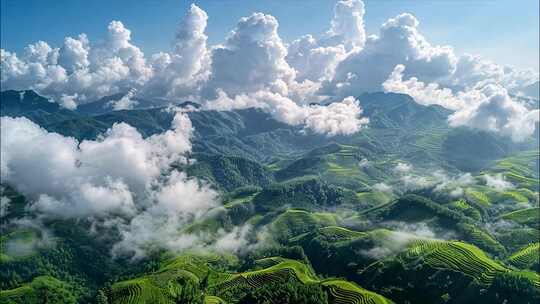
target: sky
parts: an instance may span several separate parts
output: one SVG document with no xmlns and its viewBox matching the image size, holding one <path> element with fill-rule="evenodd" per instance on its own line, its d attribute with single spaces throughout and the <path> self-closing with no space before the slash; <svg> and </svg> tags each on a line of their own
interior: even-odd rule
<svg viewBox="0 0 540 304">
<path fill-rule="evenodd" d="M 229 110 L 255 107 L 271 113 L 277 120 L 293 125 L 303 125 L 317 133 L 332 135 L 356 133 L 368 124 L 357 97 L 367 92 L 382 92 L 409 94 L 417 103 L 424 105 L 437 104 L 453 111 L 448 123 L 455 127 L 465 126 L 499 132 L 515 141 L 523 141 L 533 133 L 540 116 L 534 102 L 527 103 L 521 99 L 539 98 L 538 47 L 538 1 L 454 1 L 328 0 L 298 1 L 198 1 L 194 3 L 182 1 L 90 1 L 45 1 L 31 2 L 4 0 L 2 4 L 2 36 L 0 82 L 3 90 L 32 90 L 67 109 L 75 110 L 80 105 L 119 93 L 123 96 L 111 102 L 113 111 L 137 108 L 139 99 L 169 102 L 190 100 L 199 103 L 205 110 Z"/>
<path fill-rule="evenodd" d="M 335 2 L 331 0 L 312 0 L 308 1 L 286 0 L 214 0 L 194 1 L 172 0 L 109 1 L 99 0 L 90 1 L 72 0 L 41 1 L 37 0 L 1 0 L 1 44 L 3 49 L 20 53 L 27 44 L 43 40 L 56 47 L 61 47 L 64 37 L 86 33 L 92 41 L 102 39 L 106 32 L 107 24 L 113 20 L 122 21 L 132 32 L 132 41 L 148 55 L 169 49 L 178 23 L 186 13 L 191 3 L 195 3 L 209 14 L 207 32 L 210 44 L 222 43 L 226 36 L 235 26 L 239 18 L 258 11 L 273 15 L 279 22 L 279 34 L 287 43 L 305 34 L 319 34 L 327 30 Z M 409 12 L 416 16 L 420 22 L 419 28 L 428 40 L 435 44 L 448 44 L 453 46 L 457 54 L 468 53 L 477 54 L 499 63 L 525 69 L 530 68 L 539 69 L 539 0 L 367 0 L 365 20 L 367 34 L 377 34 L 380 25 L 386 20 L 403 12 Z"/>
</svg>

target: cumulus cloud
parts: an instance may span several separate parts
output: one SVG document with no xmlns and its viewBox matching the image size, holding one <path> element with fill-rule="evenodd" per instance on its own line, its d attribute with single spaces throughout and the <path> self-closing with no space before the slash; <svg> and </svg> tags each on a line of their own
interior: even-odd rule
<svg viewBox="0 0 540 304">
<path fill-rule="evenodd" d="M 328 31 L 317 37 L 307 34 L 286 45 L 278 34 L 278 21 L 271 15 L 256 13 L 241 19 L 221 45 L 208 46 L 205 32 L 209 16 L 200 8 L 193 4 L 179 24 L 169 52 L 159 52 L 146 59 L 142 51 L 131 42 L 131 31 L 119 21 L 113 21 L 108 25 L 105 40 L 94 44 L 85 34 L 65 38 L 62 46 L 54 48 L 42 40 L 27 46 L 20 55 L 1 49 L 1 84 L 4 89 L 33 89 L 69 109 L 75 109 L 77 105 L 109 95 L 128 92 L 128 96 L 115 103 L 115 109 L 131 109 L 135 102 L 131 92 L 137 92 L 138 97 L 177 99 L 189 99 L 203 103 L 212 100 L 224 100 L 223 95 L 233 100 L 242 100 L 224 108 L 235 108 L 240 103 L 249 104 L 244 97 L 260 94 L 277 94 L 300 105 L 315 103 L 325 100 L 337 100 L 367 92 L 382 90 L 409 94 L 419 103 L 424 105 L 437 104 L 457 112 L 450 119 L 451 126 L 465 126 L 487 129 L 507 135 L 519 142 L 534 132 L 538 111 L 525 111 L 520 103 L 514 101 L 511 95 L 528 96 L 537 91 L 539 75 L 537 71 L 517 69 L 500 65 L 477 56 L 466 54 L 457 56 L 451 47 L 434 45 L 428 42 L 419 30 L 419 22 L 413 15 L 405 13 L 389 19 L 380 27 L 379 34 L 367 36 L 364 25 L 365 6 L 361 0 L 339 0 L 335 5 Z M 504 101 L 496 102 L 493 94 L 485 92 L 488 85 L 502 88 L 496 95 L 509 95 Z M 330 134 L 336 129 L 334 120 L 322 128 Z M 317 108 L 319 117 L 323 118 L 326 108 Z M 283 109 L 273 109 L 277 113 Z M 288 116 L 298 116 L 296 112 Z"/>
<path fill-rule="evenodd" d="M 400 64 L 396 66 L 388 78 L 382 85 L 385 92 L 400 93 L 410 95 L 418 104 L 428 105 L 437 104 L 449 109 L 458 109 L 464 107 L 464 100 L 456 97 L 450 89 L 440 87 L 440 85 L 436 83 L 431 83 L 427 84 L 419 80 L 415 76 L 403 81 L 403 74 L 405 70 L 405 66 Z"/>
<path fill-rule="evenodd" d="M 207 35 L 205 34 L 208 18 L 206 12 L 194 4 L 192 4 L 187 14 L 179 24 L 173 43 L 173 49 L 171 53 L 165 53 L 161 52 L 153 55 L 151 60 L 155 75 L 144 87 L 141 94 L 152 97 L 159 97 L 176 98 L 196 95 L 201 83 L 205 81 L 209 77 L 210 57 L 210 53 L 207 47 Z"/>
<path fill-rule="evenodd" d="M 260 13 L 255 13 L 250 16 L 241 18 L 236 27 L 230 34 L 223 45 L 216 46 L 212 51 L 211 75 L 202 92 L 204 98 L 215 99 L 218 95 L 218 89 L 233 97 L 239 94 L 267 90 L 285 95 L 287 85 L 295 78 L 295 72 L 285 60 L 287 50 L 277 31 L 278 27 L 278 22 L 273 16 Z"/>
<path fill-rule="evenodd" d="M 297 72 L 296 79 L 300 81 L 308 80 L 313 81 L 320 81 L 332 78 L 337 64 L 346 57 L 347 53 L 356 50 L 363 48 L 366 37 L 363 18 L 365 13 L 364 5 L 362 1 L 358 0 L 343 0 L 337 2 L 334 9 L 334 15 L 330 24 L 330 28 L 322 37 L 316 38 L 310 34 L 305 35 L 300 38 L 293 41 L 288 47 L 288 52 L 286 60 Z"/>
<path fill-rule="evenodd" d="M 217 192 L 205 185 L 194 179 L 190 179 L 183 173 L 174 172 L 163 184 L 158 184 L 158 188 L 151 192 L 148 207 L 131 218 L 128 223 L 120 226 L 121 240 L 113 246 L 113 254 L 129 254 L 136 258 L 142 257 L 149 251 L 155 250 L 155 248 L 164 248 L 176 252 L 201 245 L 201 236 L 183 231 L 184 228 L 200 219 L 210 210 L 218 206 Z"/>
<path fill-rule="evenodd" d="M 130 91 L 118 100 L 113 100 L 109 102 L 109 103 L 115 111 L 122 110 L 126 110 L 133 109 L 138 103 L 138 101 L 132 98 L 135 96 L 136 91 L 134 90 L 130 90 Z"/>
<path fill-rule="evenodd" d="M 508 91 L 499 84 L 491 83 L 481 83 L 476 86 L 465 91 L 460 91 L 454 94 L 450 89 L 441 87 L 436 83 L 425 84 L 414 77 L 403 81 L 403 72 L 405 68 L 403 65 L 397 65 L 383 85 L 385 91 L 390 92 L 409 94 L 417 103 L 425 105 L 437 104 L 455 111 L 448 119 L 450 125 L 454 127 L 465 126 L 490 131 L 511 137 L 516 142 L 522 141 L 531 136 L 534 132 L 539 120 L 540 114 L 538 109 L 530 109 L 525 105 L 509 95 Z"/>
<path fill-rule="evenodd" d="M 329 39 L 336 40 L 345 45 L 347 49 L 358 48 L 363 48 L 366 39 L 366 35 L 364 27 L 364 20 L 363 20 L 365 12 L 364 3 L 359 0 L 341 0 L 336 3 L 334 10 L 334 16 L 331 22 L 331 27 L 327 34 Z"/>
<path fill-rule="evenodd" d="M 362 93 L 382 90 L 382 85 L 397 64 L 403 64 L 406 68 L 404 73 L 408 76 L 421 76 L 423 80 L 434 80 L 448 76 L 454 72 L 457 59 L 450 46 L 433 46 L 418 32 L 418 21 L 412 14 L 404 13 L 390 19 L 381 26 L 379 36 L 372 35 L 367 38 L 364 48 L 351 53 L 342 61 L 338 65 L 333 79 L 325 83 L 320 94 L 341 96 L 358 95 Z"/>
<path fill-rule="evenodd" d="M 329 79 L 333 76 L 336 66 L 346 55 L 346 51 L 344 45 L 341 44 L 328 46 L 321 46 L 319 41 L 311 35 L 307 35 L 295 40 L 289 45 L 286 60 L 296 71 L 296 80 L 301 81 L 307 80 L 314 81 L 319 81 Z"/>
<path fill-rule="evenodd" d="M 66 36 L 62 47 L 54 49 L 45 42 L 41 41 L 26 48 L 24 56 L 20 58 L 15 54 L 1 49 L 1 55 L 2 77 L 1 82 L 3 89 L 16 89 L 20 90 L 33 89 L 44 95 L 49 96 L 61 105 L 71 109 L 75 108 L 76 104 L 94 100 L 101 97 L 137 87 L 149 80 L 152 75 L 152 68 L 147 64 L 142 51 L 131 43 L 131 33 L 120 21 L 112 21 L 107 28 L 107 34 L 103 43 L 92 44 L 84 33 L 75 38 Z"/>
<path fill-rule="evenodd" d="M 366 118 L 361 116 L 362 110 L 358 102 L 352 97 L 348 97 L 339 102 L 335 102 L 328 105 L 299 105 L 290 99 L 279 94 L 266 91 L 260 91 L 250 94 L 240 94 L 233 98 L 228 97 L 223 91 L 218 91 L 218 97 L 214 100 L 208 101 L 205 106 L 206 109 L 221 110 L 227 110 L 247 108 L 259 108 L 269 113 L 276 119 L 282 122 L 292 125 L 301 125 L 317 134 L 326 134 L 330 136 L 339 135 L 349 135 L 357 132 L 370 121 Z"/>
<path fill-rule="evenodd" d="M 35 200 L 32 208 L 51 215 L 61 217 L 97 215 L 113 211 L 128 214 L 133 213 L 136 207 L 134 203 L 134 195 L 141 195 L 171 162 L 181 160 L 183 154 L 191 149 L 190 137 L 191 131 L 191 122 L 185 114 L 178 113 L 173 120 L 174 129 L 145 139 L 136 129 L 124 123 L 116 124 L 97 140 L 86 140 L 79 143 L 75 139 L 48 132 L 25 118 L 1 117 L 2 135 L 1 157 L 2 179 L 5 183 L 14 185 L 21 193 Z"/>
<path fill-rule="evenodd" d="M 508 91 L 499 85 L 489 84 L 479 89 L 474 91 L 475 99 L 471 104 L 458 110 L 449 117 L 449 122 L 451 126 L 465 126 L 495 132 L 509 136 L 515 141 L 522 141 L 531 136 L 534 132 L 540 119 L 540 113 L 538 109 L 530 110 L 509 96 Z"/>
<path fill-rule="evenodd" d="M 76 99 L 78 96 L 78 94 L 70 95 L 62 94 L 58 103 L 62 107 L 71 110 L 75 110 L 77 107 L 77 103 Z"/>
<path fill-rule="evenodd" d="M 537 82 L 539 77 L 538 71 L 528 70 L 522 70 L 507 66 L 502 66 L 491 61 L 482 58 L 481 56 L 468 54 L 462 54 L 458 59 L 455 72 L 447 79 L 442 82 L 452 86 L 460 87 L 464 90 L 473 88 L 480 83 L 491 83 L 500 85 L 515 93 L 525 90 L 530 86 Z"/>
<path fill-rule="evenodd" d="M 234 252 L 253 242 L 247 242 L 251 228 L 247 226 L 227 228 L 227 230 L 190 232 L 186 229 L 195 223 L 211 218 L 224 211 L 221 206 L 218 193 L 205 183 L 171 167 L 173 163 L 186 162 L 191 146 L 192 125 L 186 113 L 177 112 L 174 117 L 171 130 L 145 138 L 134 128 L 124 123 L 118 123 L 94 140 L 86 140 L 79 142 L 73 138 L 48 132 L 26 118 L 1 117 L 2 128 L 1 163 L 2 181 L 11 186 L 30 200 L 27 210 L 34 216 L 23 221 L 28 224 L 40 224 L 43 219 L 88 219 L 95 231 L 95 226 L 118 230 L 119 238 L 113 245 L 112 252 L 115 256 L 126 255 L 135 259 L 145 256 L 148 252 L 160 249 L 167 249 L 175 252 L 190 248 L 203 248 L 210 247 Z M 2 197 L 2 216 L 9 203 Z M 34 245 L 20 249 L 35 250 Z"/>
</svg>

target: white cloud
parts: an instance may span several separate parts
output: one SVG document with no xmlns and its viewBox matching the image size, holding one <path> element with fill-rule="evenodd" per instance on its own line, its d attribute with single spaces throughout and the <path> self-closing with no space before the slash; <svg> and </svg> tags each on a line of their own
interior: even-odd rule
<svg viewBox="0 0 540 304">
<path fill-rule="evenodd" d="M 385 192 L 391 193 L 393 189 L 392 188 L 391 186 L 385 183 L 381 182 L 379 183 L 377 183 L 372 186 L 372 189 L 376 191 Z"/>
<path fill-rule="evenodd" d="M 503 175 L 499 173 L 500 174 L 492 175 L 486 174 L 482 176 L 485 180 L 487 186 L 497 191 L 505 191 L 514 188 L 514 185 L 510 182 L 505 179 Z"/>
<path fill-rule="evenodd" d="M 402 162 L 398 162 L 398 164 L 394 167 L 394 171 L 398 173 L 406 173 L 412 170 L 412 165 L 411 165 L 407 163 Z"/>
<path fill-rule="evenodd" d="M 36 253 L 39 249 L 46 248 L 50 248 L 56 244 L 51 232 L 41 222 L 25 217 L 11 220 L 10 224 L 25 230 L 30 230 L 36 233 L 29 237 L 21 237 L 15 234 L 3 241 L 2 247 L 3 253 L 13 257 L 25 257 Z"/>
<path fill-rule="evenodd" d="M 527 109 L 524 105 L 516 101 L 508 95 L 508 91 L 499 85 L 489 84 L 479 89 L 466 93 L 474 96 L 467 105 L 452 114 L 449 118 L 450 125 L 455 127 L 460 126 L 465 126 L 494 132 L 509 136 L 516 142 L 522 141 L 532 135 L 539 121 L 540 113 L 538 109 L 532 110 Z"/>
<path fill-rule="evenodd" d="M 474 87 L 454 94 L 450 89 L 441 87 L 435 83 L 426 84 L 413 77 L 407 80 L 403 80 L 403 72 L 405 68 L 403 65 L 397 65 L 383 85 L 385 91 L 408 94 L 418 103 L 425 105 L 437 104 L 455 111 L 448 119 L 450 125 L 454 127 L 465 126 L 494 132 L 511 137 L 516 142 L 522 141 L 532 135 L 539 120 L 540 114 L 537 109 L 530 110 L 522 103 L 511 97 L 506 89 L 499 84 L 491 83 L 480 83 Z"/>
<path fill-rule="evenodd" d="M 410 95 L 418 104 L 427 105 L 437 104 L 449 109 L 455 110 L 464 107 L 464 100 L 456 97 L 450 89 L 441 87 L 436 83 L 432 83 L 426 84 L 420 81 L 415 76 L 407 80 L 403 80 L 403 73 L 405 69 L 405 66 L 400 64 L 396 66 L 386 81 L 382 85 L 385 92 L 400 93 Z"/>
<path fill-rule="evenodd" d="M 419 31 L 419 22 L 413 15 L 405 13 L 389 19 L 381 26 L 378 35 L 367 36 L 364 27 L 365 6 L 361 0 L 340 0 L 335 4 L 333 16 L 328 30 L 318 37 L 306 35 L 286 45 L 278 34 L 278 21 L 271 15 L 256 13 L 241 19 L 222 45 L 208 46 L 205 32 L 209 16 L 200 8 L 193 4 L 178 26 L 171 51 L 153 54 L 148 61 L 141 50 L 131 42 L 131 31 L 118 20 L 109 23 L 104 41 L 93 44 L 85 34 L 65 38 L 61 48 L 52 47 L 42 40 L 27 46 L 20 56 L 1 49 L 1 83 L 3 89 L 33 89 L 69 109 L 75 109 L 78 104 L 92 101 L 107 95 L 137 91 L 139 97 L 195 100 L 204 103 L 210 100 L 222 100 L 220 108 L 239 108 L 262 103 L 248 101 L 246 96 L 277 94 L 299 105 L 304 105 L 329 100 L 339 100 L 349 96 L 357 96 L 363 92 L 384 90 L 409 94 L 421 105 L 438 104 L 457 112 L 450 119 L 451 125 L 482 128 L 512 136 L 516 142 L 532 135 L 539 112 L 523 110 L 523 106 L 511 99 L 510 94 L 530 96 L 538 86 L 538 72 L 502 66 L 468 53 L 457 57 L 451 47 L 431 45 Z M 336 128 L 343 129 L 336 120 L 325 125 L 305 118 L 307 112 L 324 117 L 330 108 L 283 107 L 273 109 L 265 107 L 283 121 L 308 124 L 318 132 L 335 133 Z M 497 102 L 484 88 L 493 86 L 506 89 L 504 101 Z M 124 98 L 114 105 L 116 109 L 131 109 L 135 99 Z M 234 101 L 233 105 L 223 105 L 226 98 Z M 338 105 L 330 111 L 340 111 Z"/>
<path fill-rule="evenodd" d="M 94 100 L 98 98 L 140 86 L 152 77 L 152 68 L 147 64 L 141 49 L 131 44 L 131 33 L 120 21 L 112 21 L 107 28 L 107 34 L 104 42 L 92 45 L 85 34 L 80 34 L 78 38 L 66 37 L 63 46 L 59 49 L 53 49 L 46 43 L 41 41 L 33 45 L 28 46 L 22 60 L 16 54 L 1 50 L 2 77 L 1 82 L 3 89 L 33 89 L 44 95 L 49 96 L 59 103 L 69 108 L 75 108 L 76 104 Z"/>
<path fill-rule="evenodd" d="M 65 37 L 64 44 L 59 53 L 58 63 L 68 71 L 72 72 L 76 70 L 83 69 L 87 68 L 90 64 L 89 58 L 88 58 L 90 49 L 88 37 L 84 34 L 81 34 L 77 39 L 70 37 Z"/>
<path fill-rule="evenodd" d="M 264 90 L 268 90 L 285 94 L 286 85 L 294 79 L 296 73 L 285 60 L 287 50 L 277 32 L 278 22 L 273 16 L 260 13 L 255 13 L 248 17 L 241 18 L 236 27 L 230 34 L 223 45 L 219 45 L 212 50 L 211 76 L 203 91 L 203 97 L 213 99 L 217 97 L 217 90 L 221 89 L 230 96 Z"/>
<path fill-rule="evenodd" d="M 360 117 L 362 110 L 358 102 L 352 97 L 348 97 L 339 102 L 335 102 L 326 106 L 322 105 L 299 105 L 290 99 L 279 94 L 266 91 L 261 91 L 246 95 L 242 94 L 238 95 L 233 99 L 229 97 L 222 91 L 218 91 L 218 98 L 208 101 L 205 106 L 206 109 L 226 110 L 247 108 L 252 107 L 259 108 L 269 113 L 276 119 L 291 125 L 301 125 L 317 134 L 326 134 L 332 136 L 341 134 L 345 135 L 349 135 L 357 132 L 369 122 L 367 118 Z"/>
<path fill-rule="evenodd" d="M 119 240 L 113 244 L 112 253 L 116 255 L 127 255 L 135 259 L 145 256 L 148 252 L 163 248 L 177 252 L 185 249 L 210 247 L 233 251 L 241 250 L 245 245 L 254 246 L 246 240 L 251 228 L 246 226 L 220 230 L 215 234 L 211 231 L 188 232 L 186 228 L 195 223 L 210 218 L 223 211 L 219 199 L 218 193 L 205 183 L 171 167 L 173 163 L 186 161 L 186 155 L 191 149 L 192 124 L 186 114 L 178 112 L 173 119 L 171 130 L 144 139 L 137 130 L 125 123 L 116 124 L 98 139 L 79 142 L 75 139 L 48 132 L 25 118 L 1 117 L 2 126 L 1 165 L 2 181 L 14 188 L 29 199 L 30 203 L 27 209 L 35 217 L 26 221 L 38 224 L 45 218 L 64 218 L 89 219 L 93 224 L 92 232 L 97 225 L 110 229 L 116 229 L 119 233 Z M 2 217 L 7 204 L 2 197 Z"/>
<path fill-rule="evenodd" d="M 341 134 L 348 135 L 356 133 L 365 125 L 370 121 L 366 118 L 361 118 L 359 117 L 362 111 L 357 101 L 352 97 L 348 97 L 339 102 L 335 102 L 325 106 L 312 106 L 308 107 L 308 112 L 304 123 L 307 128 L 319 134 L 327 134 L 331 136 Z"/>
<path fill-rule="evenodd" d="M 526 88 L 530 85 L 538 81 L 539 76 L 538 71 L 528 70 L 521 70 L 507 66 L 502 66 L 491 61 L 483 59 L 480 55 L 462 54 L 458 59 L 456 66 L 456 70 L 448 80 L 443 80 L 443 82 L 453 86 L 457 86 L 465 90 L 474 88 L 481 83 L 491 83 L 500 85 L 515 93 Z"/>
<path fill-rule="evenodd" d="M 454 197 L 458 197 L 462 196 L 466 187 L 476 184 L 474 177 L 469 173 L 465 173 L 457 175 L 449 175 L 445 171 L 437 170 L 428 175 L 416 174 L 412 172 L 412 167 L 408 169 L 408 166 L 403 166 L 398 170 L 396 165 L 395 172 L 400 173 L 399 182 L 399 186 L 394 186 L 403 190 L 414 190 L 433 187 L 433 191 L 448 193 Z"/>
<path fill-rule="evenodd" d="M 113 246 L 113 254 L 128 254 L 135 258 L 140 258 L 150 251 L 156 250 L 156 248 L 163 248 L 177 252 L 189 248 L 202 246 L 204 240 L 201 236 L 182 231 L 196 220 L 200 220 L 213 208 L 218 207 L 217 193 L 197 180 L 188 178 L 185 174 L 176 172 L 171 175 L 166 182 L 157 185 L 158 189 L 153 191 L 147 207 L 129 220 L 129 223 L 120 226 L 121 240 Z"/>
<path fill-rule="evenodd" d="M 311 81 L 320 81 L 332 78 L 337 64 L 346 57 L 347 53 L 353 50 L 358 50 L 363 48 L 366 37 L 363 19 L 365 12 L 363 1 L 358 0 L 343 0 L 337 2 L 334 8 L 334 16 L 330 23 L 330 28 L 322 37 L 316 38 L 309 34 L 293 41 L 288 47 L 288 52 L 286 60 L 297 72 L 296 79 L 298 81 L 310 80 Z"/>
<path fill-rule="evenodd" d="M 374 238 L 376 245 L 368 250 L 363 250 L 361 253 L 366 256 L 376 259 L 381 259 L 401 252 L 407 248 L 414 240 L 429 240 L 433 241 L 443 239 L 448 239 L 454 237 L 452 233 L 438 234 L 435 232 L 424 222 L 415 223 L 395 222 L 384 222 L 383 225 L 392 230 L 376 235 Z"/>
<path fill-rule="evenodd" d="M 408 77 L 416 76 L 426 80 L 434 80 L 448 76 L 454 72 L 457 59 L 449 46 L 433 46 L 418 32 L 418 21 L 412 14 L 404 13 L 390 19 L 380 27 L 380 36 L 369 36 L 363 49 L 352 52 L 337 66 L 334 78 L 330 81 L 325 83 L 321 90 L 321 94 L 344 96 L 352 95 L 356 96 L 362 93 L 382 90 L 382 84 L 397 64 L 402 64 L 406 66 L 405 73 Z"/>
<path fill-rule="evenodd" d="M 431 178 L 424 176 L 415 175 L 411 174 L 408 174 L 401 177 L 401 181 L 405 190 L 412 190 L 425 188 L 434 185 L 435 183 Z"/>
<path fill-rule="evenodd" d="M 75 110 L 77 108 L 77 104 L 76 99 L 78 96 L 78 94 L 70 95 L 62 94 L 60 98 L 60 101 L 58 102 L 61 107 L 71 110 Z"/>
<path fill-rule="evenodd" d="M 113 100 L 108 103 L 113 106 L 111 107 L 116 111 L 121 110 L 126 110 L 133 109 L 138 103 L 138 101 L 132 98 L 135 96 L 136 91 L 131 89 L 128 93 L 123 96 L 118 100 Z"/>
<path fill-rule="evenodd" d="M 86 140 L 79 143 L 75 139 L 48 132 L 25 118 L 1 117 L 2 133 L 1 157 L 2 179 L 5 183 L 12 185 L 23 194 L 36 201 L 31 207 L 55 217 L 88 216 L 104 214 L 110 212 L 133 213 L 136 208 L 134 198 L 141 195 L 170 163 L 181 159 L 183 154 L 190 150 L 191 123 L 185 114 L 177 113 L 173 122 L 174 129 L 144 139 L 136 129 L 124 123 L 116 124 L 97 140 Z"/>
<path fill-rule="evenodd" d="M 250 225 L 246 225 L 242 226 L 237 226 L 233 228 L 230 232 L 226 232 L 222 230 L 218 231 L 218 238 L 213 247 L 218 250 L 218 252 L 226 251 L 231 252 L 237 252 L 241 250 L 246 250 L 248 243 L 247 237 L 252 228 Z"/>
<path fill-rule="evenodd" d="M 320 42 L 310 35 L 307 35 L 295 40 L 289 45 L 286 60 L 296 71 L 296 79 L 299 81 L 309 80 L 314 81 L 319 81 L 329 79 L 333 76 L 337 64 L 346 56 L 346 52 L 345 48 L 342 44 L 330 46 L 320 46 Z"/>
<path fill-rule="evenodd" d="M 327 34 L 330 38 L 328 39 L 337 40 L 343 43 L 347 49 L 358 48 L 363 48 L 366 38 L 364 26 L 364 19 L 365 10 L 363 1 L 357 0 L 341 0 L 336 3 L 334 10 L 334 16 L 331 22 L 331 28 Z"/>
<path fill-rule="evenodd" d="M 187 14 L 178 26 L 173 43 L 173 49 L 171 53 L 159 53 L 152 56 L 152 65 L 154 69 L 155 75 L 146 85 L 142 90 L 142 94 L 152 97 L 164 97 L 173 98 L 184 97 L 196 94 L 202 82 L 206 80 L 209 76 L 210 58 L 210 53 L 207 48 L 207 36 L 205 33 L 208 17 L 206 12 L 194 4 L 192 4 Z"/>
<path fill-rule="evenodd" d="M 476 182 L 473 177 L 470 173 L 461 174 L 456 177 L 451 177 L 447 175 L 442 171 L 437 171 L 432 174 L 437 184 L 434 190 L 440 192 L 447 192 L 453 197 L 459 197 L 463 196 L 465 187 L 472 185 Z"/>
</svg>

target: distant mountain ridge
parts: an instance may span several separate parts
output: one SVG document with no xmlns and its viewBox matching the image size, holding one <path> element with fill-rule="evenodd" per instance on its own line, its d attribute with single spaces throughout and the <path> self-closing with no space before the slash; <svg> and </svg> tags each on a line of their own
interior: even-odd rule
<svg viewBox="0 0 540 304">
<path fill-rule="evenodd" d="M 448 126 L 447 118 L 451 111 L 437 105 L 426 106 L 418 104 L 409 95 L 379 92 L 360 95 L 358 99 L 363 109 L 363 115 L 371 119 L 368 128 L 349 136 L 340 135 L 331 137 L 311 133 L 298 126 L 291 126 L 276 120 L 270 115 L 259 109 L 249 109 L 230 111 L 194 111 L 188 113 L 192 121 L 195 132 L 193 143 L 195 153 L 206 153 L 229 156 L 238 156 L 248 159 L 270 163 L 277 158 L 283 157 L 292 158 L 299 157 L 313 149 L 335 143 L 360 147 L 362 157 L 372 158 L 378 155 L 399 155 L 403 159 L 421 166 L 431 163 L 468 170 L 478 170 L 489 165 L 492 160 L 502 157 L 515 150 L 532 143 L 517 145 L 510 143 L 507 139 L 491 133 L 462 128 L 455 129 Z M 149 136 L 169 129 L 174 114 L 161 107 L 113 111 L 101 107 L 121 95 L 109 96 L 93 103 L 82 105 L 75 111 L 65 109 L 32 91 L 5 91 L 0 94 L 1 116 L 25 116 L 48 130 L 79 139 L 92 139 L 104 132 L 116 122 L 125 122 L 137 128 L 143 136 Z M 179 106 L 196 106 L 197 104 L 190 102 L 182 102 Z"/>
</svg>

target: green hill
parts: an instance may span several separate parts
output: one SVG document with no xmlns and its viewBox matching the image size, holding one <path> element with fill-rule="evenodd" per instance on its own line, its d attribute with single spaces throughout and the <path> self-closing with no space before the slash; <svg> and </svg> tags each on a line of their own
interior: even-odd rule
<svg viewBox="0 0 540 304">
<path fill-rule="evenodd" d="M 56 303 L 60 304 L 67 303 L 76 303 L 76 299 L 71 293 L 69 285 L 50 276 L 40 276 L 33 279 L 30 283 L 24 284 L 22 286 L 12 289 L 0 291 L 0 303 L 5 304 L 19 304 Z"/>
<path fill-rule="evenodd" d="M 207 180 L 216 186 L 227 191 L 231 191 L 239 187 L 256 186 L 267 186 L 274 182 L 274 176 L 264 167 L 257 162 L 239 157 L 216 155 L 195 154 L 197 162 L 187 168 L 188 174 L 194 176 Z"/>
</svg>

